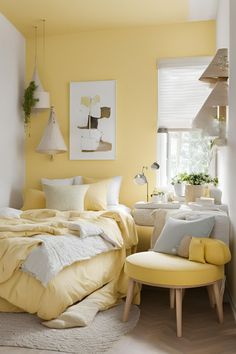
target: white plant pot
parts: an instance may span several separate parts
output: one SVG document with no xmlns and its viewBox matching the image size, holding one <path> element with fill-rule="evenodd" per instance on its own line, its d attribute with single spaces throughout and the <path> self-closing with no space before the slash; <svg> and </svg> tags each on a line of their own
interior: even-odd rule
<svg viewBox="0 0 236 354">
<path fill-rule="evenodd" d="M 185 194 L 185 184 L 181 183 L 176 183 L 175 185 L 174 183 L 174 188 L 175 194 L 176 196 L 183 197 Z"/>
</svg>

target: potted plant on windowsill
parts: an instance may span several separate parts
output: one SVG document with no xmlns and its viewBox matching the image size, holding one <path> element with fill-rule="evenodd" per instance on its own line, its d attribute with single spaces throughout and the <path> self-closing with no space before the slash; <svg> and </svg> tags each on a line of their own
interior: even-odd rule
<svg viewBox="0 0 236 354">
<path fill-rule="evenodd" d="M 190 202 L 194 202 L 197 198 L 201 198 L 199 197 L 204 196 L 204 192 L 206 188 L 209 184 L 212 184 L 217 185 L 218 183 L 218 178 L 212 178 L 209 174 L 199 173 L 196 174 L 194 173 L 190 174 L 186 174 L 184 181 L 186 183 L 185 188 L 185 199 L 186 203 Z"/>
<path fill-rule="evenodd" d="M 172 178 L 171 183 L 173 186 L 175 191 L 175 195 L 179 197 L 183 197 L 185 194 L 185 183 L 184 183 L 186 176 L 187 178 L 187 173 L 179 173 L 174 177 Z"/>
</svg>

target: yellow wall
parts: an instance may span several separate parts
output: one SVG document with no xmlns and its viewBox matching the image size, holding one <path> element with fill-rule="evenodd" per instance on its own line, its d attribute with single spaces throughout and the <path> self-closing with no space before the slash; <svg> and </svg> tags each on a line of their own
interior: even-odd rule
<svg viewBox="0 0 236 354">
<path fill-rule="evenodd" d="M 26 140 L 26 187 L 39 187 L 40 177 L 59 178 L 76 175 L 82 175 L 98 177 L 104 177 L 116 175 L 123 175 L 124 179 L 121 194 L 121 201 L 129 205 L 145 198 L 145 186 L 138 186 L 133 184 L 132 177 L 145 165 L 150 165 L 156 158 L 157 79 L 156 66 L 158 58 L 189 56 L 214 55 L 215 47 L 215 22 L 196 22 L 144 28 L 82 32 L 78 34 L 47 37 L 46 46 L 46 60 L 42 74 L 42 54 L 39 61 L 40 76 L 46 89 L 51 92 L 51 102 L 55 105 L 59 123 L 67 144 L 69 147 L 69 81 L 106 80 L 117 79 L 117 156 L 115 161 L 69 161 L 69 154 L 57 155 L 54 162 L 49 161 L 47 156 L 39 154 L 34 151 L 41 137 L 48 118 L 48 111 L 33 117 L 31 127 L 31 137 Z M 33 67 L 34 45 L 32 40 L 27 41 L 27 79 L 31 79 Z M 148 174 L 151 191 L 154 185 L 154 174 L 149 169 Z M 39 41 L 39 52 L 41 49 L 41 42 Z"/>
</svg>

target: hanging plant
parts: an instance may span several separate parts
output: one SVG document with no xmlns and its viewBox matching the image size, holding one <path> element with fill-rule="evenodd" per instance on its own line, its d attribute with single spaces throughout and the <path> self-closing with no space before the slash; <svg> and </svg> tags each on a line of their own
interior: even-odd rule
<svg viewBox="0 0 236 354">
<path fill-rule="evenodd" d="M 24 123 L 26 127 L 27 127 L 30 122 L 31 115 L 32 109 L 36 104 L 39 100 L 38 98 L 34 98 L 34 94 L 37 88 L 35 81 L 31 81 L 29 84 L 29 86 L 25 89 L 24 96 L 24 100 L 22 105 L 24 113 Z"/>
</svg>

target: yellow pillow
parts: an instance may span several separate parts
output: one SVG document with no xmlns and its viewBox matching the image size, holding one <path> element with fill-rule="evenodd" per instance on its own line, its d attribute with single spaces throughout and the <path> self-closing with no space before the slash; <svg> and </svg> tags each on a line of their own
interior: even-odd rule
<svg viewBox="0 0 236 354">
<path fill-rule="evenodd" d="M 207 263 L 205 262 L 204 251 L 204 243 L 198 238 L 192 237 L 189 247 L 189 260 L 198 262 L 203 263 Z"/>
<path fill-rule="evenodd" d="M 108 179 L 93 183 L 94 179 L 92 178 L 83 177 L 83 179 L 84 183 L 88 183 L 89 184 L 89 188 L 85 196 L 85 209 L 87 210 L 91 210 L 95 211 L 104 210 L 107 208 L 107 191 L 108 187 L 112 180 Z"/>
<path fill-rule="evenodd" d="M 24 204 L 22 208 L 22 210 L 39 209 L 44 209 L 46 206 L 45 192 L 35 189 L 27 189 L 24 196 Z"/>
<path fill-rule="evenodd" d="M 90 186 L 83 184 L 85 185 L 69 185 L 65 186 L 47 185 L 43 185 L 44 190 L 46 198 L 46 205 L 47 209 L 54 209 L 62 211 L 75 210 L 80 212 L 84 211 L 84 203 L 85 195 L 89 187 Z"/>
</svg>

